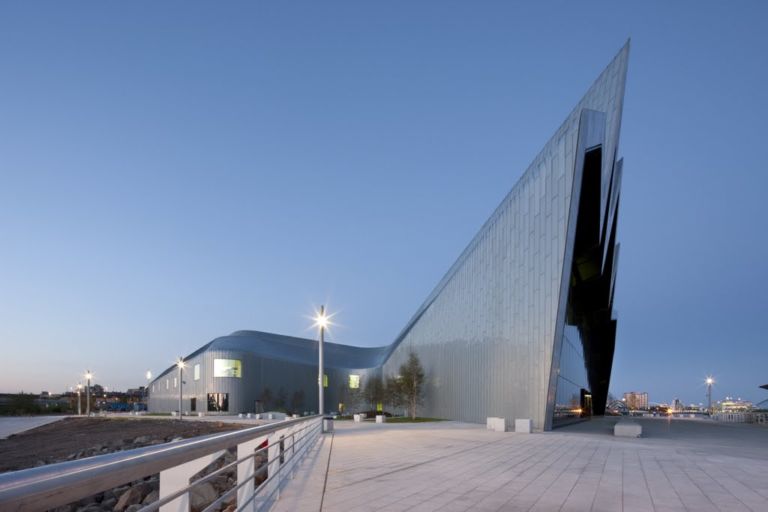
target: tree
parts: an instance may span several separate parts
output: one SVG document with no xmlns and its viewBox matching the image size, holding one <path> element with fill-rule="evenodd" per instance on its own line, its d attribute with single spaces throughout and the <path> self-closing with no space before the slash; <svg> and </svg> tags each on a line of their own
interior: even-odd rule
<svg viewBox="0 0 768 512">
<path fill-rule="evenodd" d="M 398 384 L 401 396 L 409 410 L 411 418 L 415 420 L 418 405 L 421 403 L 425 376 L 423 368 L 418 357 L 415 352 L 411 352 L 406 363 L 400 366 Z"/>
<path fill-rule="evenodd" d="M 291 400 L 291 406 L 293 413 L 301 413 L 301 409 L 304 404 L 304 390 L 298 390 L 293 393 Z"/>
<path fill-rule="evenodd" d="M 262 391 L 259 398 L 263 408 L 266 411 L 270 410 L 272 406 L 272 402 L 273 398 L 272 392 L 269 387 L 265 387 Z"/>
<path fill-rule="evenodd" d="M 381 379 L 377 376 L 373 375 L 366 379 L 362 394 L 365 401 L 370 405 L 372 410 L 375 410 L 378 403 L 383 401 L 384 397 L 384 386 Z"/>
<path fill-rule="evenodd" d="M 403 397 L 399 379 L 393 376 L 389 376 L 385 378 L 384 387 L 384 401 L 394 409 L 396 409 L 404 405 Z"/>
</svg>

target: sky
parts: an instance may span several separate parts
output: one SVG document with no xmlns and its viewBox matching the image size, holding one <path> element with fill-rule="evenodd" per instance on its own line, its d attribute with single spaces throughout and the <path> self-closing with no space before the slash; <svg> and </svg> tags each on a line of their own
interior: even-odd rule
<svg viewBox="0 0 768 512">
<path fill-rule="evenodd" d="M 112 389 L 139 387 L 148 368 L 155 374 L 217 336 L 246 328 L 311 338 L 312 310 L 323 303 L 336 314 L 331 340 L 365 347 L 390 343 L 615 53 L 632 38 L 620 150 L 625 160 L 619 232 L 622 245 L 615 303 L 619 320 L 611 392 L 648 391 L 651 402 L 705 402 L 705 376 L 715 376 L 714 397 L 735 396 L 758 401 L 768 398 L 768 338 L 765 320 L 768 273 L 766 123 L 768 116 L 768 5 L 764 2 L 424 2 L 2 2 L 0 17 L 0 392 L 65 391 L 90 368 L 97 382 Z"/>
</svg>

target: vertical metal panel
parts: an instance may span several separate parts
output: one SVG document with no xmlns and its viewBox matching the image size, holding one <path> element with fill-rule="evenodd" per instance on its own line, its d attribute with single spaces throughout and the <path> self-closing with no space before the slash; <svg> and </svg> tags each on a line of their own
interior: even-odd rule
<svg viewBox="0 0 768 512">
<path fill-rule="evenodd" d="M 596 110 L 605 114 L 605 152 L 610 168 L 617 144 L 628 52 L 625 46 L 600 76 L 441 281 L 400 335 L 383 369 L 386 374 L 395 374 L 412 350 L 419 355 L 427 375 L 424 415 L 484 423 L 486 417 L 531 418 L 536 429 L 545 428 L 552 371 L 552 361 L 558 332 L 562 330 L 561 310 L 564 275 L 566 246 L 573 243 L 568 233 L 580 117 L 584 110 Z"/>
</svg>

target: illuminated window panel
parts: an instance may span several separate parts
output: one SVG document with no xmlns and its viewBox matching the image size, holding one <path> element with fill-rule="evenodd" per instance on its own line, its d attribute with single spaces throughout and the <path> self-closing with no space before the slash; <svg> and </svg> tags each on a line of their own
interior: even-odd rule
<svg viewBox="0 0 768 512">
<path fill-rule="evenodd" d="M 214 359 L 214 377 L 229 377 L 242 378 L 242 364 L 240 360 L 228 359 Z"/>
</svg>

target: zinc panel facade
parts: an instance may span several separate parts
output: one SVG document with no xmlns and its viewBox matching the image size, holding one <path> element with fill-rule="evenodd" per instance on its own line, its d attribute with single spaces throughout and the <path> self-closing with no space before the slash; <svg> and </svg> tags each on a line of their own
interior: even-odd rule
<svg viewBox="0 0 768 512">
<path fill-rule="evenodd" d="M 571 261 L 565 262 L 566 243 L 573 243 L 572 204 L 579 194 L 573 191 L 580 116 L 585 109 L 605 113 L 604 161 L 602 170 L 603 184 L 608 182 L 617 148 L 628 54 L 627 44 L 603 72 L 532 163 L 399 336 L 384 367 L 384 374 L 395 374 L 412 350 L 419 356 L 426 373 L 424 408 L 419 414 L 482 423 L 489 416 L 532 419 L 536 430 L 545 428 L 548 400 L 554 400 L 554 392 L 550 393 L 553 355 L 557 332 L 562 332 L 561 295 L 563 280 L 570 279 Z M 603 186 L 601 193 L 601 212 L 605 212 L 608 186 Z"/>
</svg>

